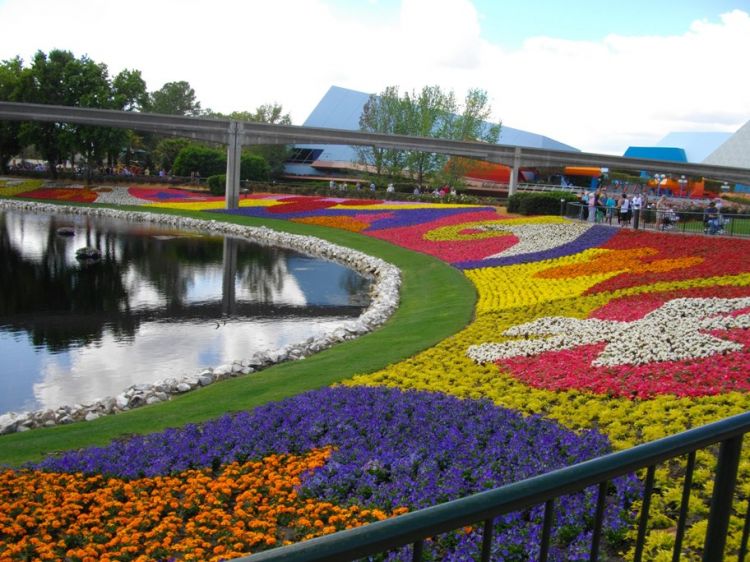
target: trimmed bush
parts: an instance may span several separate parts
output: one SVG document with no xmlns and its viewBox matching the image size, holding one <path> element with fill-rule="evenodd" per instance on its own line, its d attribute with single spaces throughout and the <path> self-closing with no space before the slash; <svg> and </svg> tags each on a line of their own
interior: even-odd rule
<svg viewBox="0 0 750 562">
<path fill-rule="evenodd" d="M 207 179 L 207 184 L 212 195 L 225 195 L 226 183 L 226 174 L 219 174 L 217 175 L 209 176 Z"/>
<path fill-rule="evenodd" d="M 212 148 L 200 145 L 189 145 L 181 150 L 177 156 L 174 163 L 174 174 L 180 176 L 189 176 L 194 172 L 199 172 L 202 177 L 206 177 L 225 173 L 227 165 L 225 152 L 220 149 Z"/>
<path fill-rule="evenodd" d="M 555 192 L 542 192 L 544 193 L 530 192 L 516 193 L 508 198 L 508 204 L 507 208 L 508 212 L 526 215 L 560 215 L 561 200 L 569 202 L 578 200 L 575 194 L 562 191 Z"/>
<path fill-rule="evenodd" d="M 270 167 L 266 159 L 262 156 L 250 153 L 244 153 L 241 155 L 240 168 L 240 176 L 242 180 L 259 181 L 268 181 L 270 174 Z"/>
</svg>

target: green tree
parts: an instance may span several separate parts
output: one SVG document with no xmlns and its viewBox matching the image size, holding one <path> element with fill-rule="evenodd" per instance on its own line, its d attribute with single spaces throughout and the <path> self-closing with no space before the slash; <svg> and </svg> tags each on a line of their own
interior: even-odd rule
<svg viewBox="0 0 750 562">
<path fill-rule="evenodd" d="M 284 113 L 283 108 L 280 104 L 274 103 L 272 104 L 264 104 L 256 108 L 254 112 L 242 111 L 235 111 L 227 116 L 217 113 L 212 115 L 227 118 L 239 121 L 287 125 L 291 125 L 292 121 L 289 113 Z M 245 147 L 247 151 L 263 158 L 267 164 L 269 177 L 278 177 L 283 173 L 284 163 L 289 158 L 289 147 L 284 145 L 260 144 Z"/>
<path fill-rule="evenodd" d="M 149 98 L 145 82 L 142 77 L 141 71 L 125 69 L 118 74 L 112 81 L 114 108 L 126 111 L 140 111 L 148 105 Z"/>
<path fill-rule="evenodd" d="M 438 86 L 426 86 L 420 91 L 400 95 L 397 87 L 391 86 L 378 95 L 371 95 L 360 116 L 360 129 L 369 132 L 412 135 L 424 137 L 461 140 L 479 140 L 487 142 L 497 142 L 501 126 L 487 123 L 491 112 L 486 92 L 478 89 L 469 90 L 462 106 L 457 103 L 453 92 L 445 92 Z M 377 175 L 409 176 L 421 185 L 428 176 L 434 176 L 442 173 L 448 161 L 447 155 L 417 151 L 400 151 L 361 146 L 358 150 L 359 161 L 374 170 Z M 463 171 L 456 165 L 452 168 L 456 175 Z"/>
<path fill-rule="evenodd" d="M 271 169 L 268 163 L 261 155 L 255 154 L 249 151 L 243 151 L 240 164 L 240 177 L 242 180 L 261 181 L 268 181 Z"/>
<path fill-rule="evenodd" d="M 176 157 L 173 168 L 173 174 L 180 176 L 190 176 L 193 172 L 198 172 L 201 177 L 206 177 L 225 173 L 227 164 L 226 154 L 223 150 L 198 144 L 190 144 L 182 149 Z"/>
<path fill-rule="evenodd" d="M 425 86 L 419 93 L 405 94 L 405 100 L 407 115 L 407 134 L 423 137 L 442 138 L 449 138 L 452 116 L 456 111 L 457 107 L 453 93 L 446 93 L 438 86 Z M 409 173 L 416 181 L 418 185 L 422 186 L 426 174 L 440 170 L 447 160 L 446 156 L 441 154 L 418 151 L 408 151 L 406 159 L 406 166 Z"/>
<path fill-rule="evenodd" d="M 77 100 L 78 106 L 104 109 L 118 109 L 112 84 L 109 78 L 106 65 L 96 63 L 84 56 L 71 64 L 68 79 L 72 98 Z M 97 126 L 71 125 L 71 129 L 73 137 L 71 161 L 75 159 L 75 152 L 79 153 L 84 159 L 87 181 L 91 180 L 92 170 L 101 164 L 108 153 L 114 150 L 118 151 L 127 138 L 127 133 L 123 130 Z"/>
<path fill-rule="evenodd" d="M 289 114 L 283 112 L 283 107 L 277 103 L 271 104 L 264 104 L 256 108 L 254 112 L 243 111 L 241 112 L 236 111 L 231 113 L 228 117 L 235 120 L 242 121 L 287 125 L 291 125 L 292 121 Z"/>
<path fill-rule="evenodd" d="M 389 86 L 380 95 L 371 95 L 365 105 L 361 114 L 359 123 L 361 131 L 389 134 L 408 134 L 406 121 L 407 109 L 405 101 L 400 96 L 398 87 Z M 405 156 L 403 151 L 369 146 L 362 146 L 356 148 L 360 162 L 379 176 L 383 175 L 396 176 L 401 175 L 405 166 Z"/>
<path fill-rule="evenodd" d="M 140 71 L 125 69 L 118 74 L 112 81 L 111 87 L 112 91 L 112 108 L 125 111 L 140 111 L 148 105 L 148 92 Z M 122 150 L 125 150 L 126 162 L 130 162 L 134 150 L 143 148 L 153 141 L 153 134 L 145 134 L 130 130 L 112 130 L 111 143 L 108 149 L 108 163 L 112 166 L 118 159 Z"/>
<path fill-rule="evenodd" d="M 77 99 L 73 92 L 71 76 L 77 69 L 75 56 L 70 51 L 53 50 L 48 55 L 41 51 L 35 53 L 30 68 L 24 70 L 24 101 L 55 105 L 76 105 Z M 56 166 L 61 160 L 72 152 L 74 143 L 72 126 L 64 123 L 40 123 L 32 122 L 23 124 L 21 130 L 22 142 L 33 144 L 48 164 L 52 178 L 57 177 Z"/>
<path fill-rule="evenodd" d="M 175 161 L 181 150 L 191 144 L 190 140 L 183 138 L 167 138 L 159 141 L 154 150 L 152 155 L 154 163 L 158 168 L 168 172 L 173 170 Z"/>
<path fill-rule="evenodd" d="M 37 103 L 105 109 L 118 109 L 133 110 L 138 108 L 145 98 L 145 86 L 139 71 L 125 70 L 111 81 L 105 64 L 97 63 L 86 56 L 77 59 L 70 51 L 54 50 L 47 55 L 40 50 L 35 54 L 29 68 L 24 69 L 21 90 L 23 100 Z M 52 176 L 56 177 L 56 165 L 67 158 L 74 160 L 78 153 L 83 157 L 90 178 L 92 169 L 102 164 L 104 158 L 116 156 L 123 145 L 128 144 L 129 132 L 118 129 L 62 123 L 25 123 L 21 129 L 21 138 L 25 143 L 34 145 L 48 163 Z"/>
<path fill-rule="evenodd" d="M 22 82 L 23 64 L 21 59 L 17 57 L 0 63 L 0 101 L 20 101 L 22 97 Z M 0 173 L 7 173 L 9 160 L 21 151 L 23 146 L 20 140 L 20 122 L 0 121 Z"/>
<path fill-rule="evenodd" d="M 200 103 L 196 98 L 195 90 L 185 81 L 178 81 L 164 84 L 160 89 L 151 93 L 146 108 L 149 112 L 172 115 L 199 116 L 202 114 Z"/>
<path fill-rule="evenodd" d="M 448 129 L 448 138 L 455 140 L 476 140 L 494 144 L 498 142 L 501 130 L 501 123 L 493 123 L 489 121 L 491 114 L 491 108 L 486 91 L 478 89 L 470 89 L 467 93 L 463 106 L 462 114 L 451 114 Z M 463 177 L 471 165 L 471 160 L 455 157 L 450 159 L 445 167 L 449 183 L 455 184 Z"/>
</svg>

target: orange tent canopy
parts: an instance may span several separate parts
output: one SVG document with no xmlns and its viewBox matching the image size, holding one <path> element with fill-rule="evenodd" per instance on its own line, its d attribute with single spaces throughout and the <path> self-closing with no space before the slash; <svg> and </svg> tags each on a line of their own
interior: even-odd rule
<svg viewBox="0 0 750 562">
<path fill-rule="evenodd" d="M 573 166 L 569 166 L 564 168 L 564 175 L 578 176 L 599 177 L 602 173 L 600 168 L 596 167 L 587 167 Z"/>
</svg>

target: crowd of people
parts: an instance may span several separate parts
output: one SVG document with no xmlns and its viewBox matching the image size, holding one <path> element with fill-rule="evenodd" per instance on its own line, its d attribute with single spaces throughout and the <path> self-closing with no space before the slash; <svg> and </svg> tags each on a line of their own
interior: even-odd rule
<svg viewBox="0 0 750 562">
<path fill-rule="evenodd" d="M 96 167 L 90 171 L 93 176 L 144 176 L 157 175 L 161 177 L 166 177 L 171 176 L 171 170 L 167 171 L 163 169 L 153 172 L 147 167 L 143 167 L 135 165 L 124 165 L 119 163 L 115 166 Z M 20 161 L 12 160 L 9 166 L 10 173 L 17 172 L 49 172 L 49 166 L 47 163 L 38 161 Z M 88 173 L 88 168 L 79 165 L 71 166 L 66 166 L 62 164 L 58 164 L 55 170 L 59 173 L 68 172 L 77 175 L 84 175 Z"/>
<path fill-rule="evenodd" d="M 624 192 L 617 194 L 601 187 L 596 190 L 585 192 L 581 195 L 581 204 L 579 212 L 579 218 L 590 222 L 614 225 L 615 221 L 618 226 L 635 229 L 644 228 L 644 213 L 646 209 L 654 209 L 655 224 L 659 230 L 672 230 L 680 218 L 673 201 L 665 195 L 659 195 L 654 204 L 653 197 L 643 192 L 639 191 L 629 194 Z M 704 232 L 711 235 L 723 233 L 724 227 L 729 219 L 722 215 L 722 201 L 720 197 L 710 201 L 703 211 Z"/>
<path fill-rule="evenodd" d="M 432 189 L 416 186 L 413 188 L 412 195 L 423 195 L 430 194 L 434 197 L 441 198 L 449 195 L 456 196 L 457 192 L 455 188 L 446 184 L 440 187 L 436 187 Z M 338 183 L 332 179 L 329 182 L 329 189 L 332 191 L 339 191 L 344 192 L 352 190 L 352 186 L 348 183 L 344 181 Z M 396 193 L 396 188 L 392 182 L 387 184 L 386 193 Z M 360 182 L 356 182 L 353 186 L 353 191 L 364 191 L 365 189 Z M 377 191 L 377 185 L 371 181 L 368 187 L 369 191 L 373 192 Z"/>
</svg>

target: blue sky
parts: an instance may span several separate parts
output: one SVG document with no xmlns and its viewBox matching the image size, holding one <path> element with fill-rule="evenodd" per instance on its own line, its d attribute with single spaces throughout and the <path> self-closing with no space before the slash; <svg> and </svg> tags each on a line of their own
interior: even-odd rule
<svg viewBox="0 0 750 562">
<path fill-rule="evenodd" d="M 392 85 L 409 91 L 436 84 L 461 99 L 470 87 L 487 90 L 496 122 L 544 135 L 589 152 L 622 154 L 629 145 L 652 145 L 670 132 L 719 131 L 732 133 L 750 119 L 750 79 L 745 60 L 750 50 L 750 0 L 515 1 L 483 0 L 279 0 L 272 1 L 130 0 L 125 14 L 122 3 L 109 0 L 0 0 L 0 60 L 19 55 L 28 60 L 36 50 L 66 49 L 108 65 L 112 75 L 125 68 L 140 69 L 151 91 L 172 80 L 188 80 L 204 107 L 224 112 L 251 110 L 264 103 L 279 102 L 300 125 L 332 85 L 375 94 Z"/>
<path fill-rule="evenodd" d="M 674 35 L 683 33 L 693 21 L 704 19 L 716 20 L 720 14 L 740 9 L 750 12 L 750 0 L 630 0 L 624 1 L 582 0 L 515 0 L 477 0 L 473 2 L 479 14 L 482 34 L 485 38 L 509 48 L 520 48 L 526 38 L 541 35 L 573 40 L 598 40 L 612 33 L 628 35 Z M 335 0 L 330 3 L 343 13 L 355 18 L 366 18 L 375 21 L 385 21 L 396 17 L 401 4 L 400 0 Z"/>
<path fill-rule="evenodd" d="M 683 33 L 693 21 L 702 19 L 717 20 L 719 15 L 737 8 L 750 9 L 750 1 L 710 0 L 642 0 L 611 1 L 593 0 L 572 0 L 568 2 L 557 0 L 538 0 L 513 2 L 482 0 L 475 3 L 482 18 L 482 28 L 487 38 L 514 48 L 520 47 L 526 37 L 533 35 L 543 35 L 573 40 L 599 40 L 612 33 L 632 36 L 645 35 L 678 35 Z"/>
</svg>

